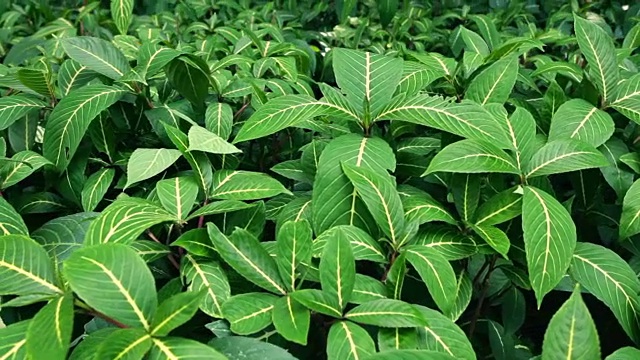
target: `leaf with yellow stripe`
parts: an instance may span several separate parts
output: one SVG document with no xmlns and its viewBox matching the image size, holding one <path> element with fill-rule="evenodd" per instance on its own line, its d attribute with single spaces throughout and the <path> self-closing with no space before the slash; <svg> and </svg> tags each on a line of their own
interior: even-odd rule
<svg viewBox="0 0 640 360">
<path fill-rule="evenodd" d="M 342 310 L 350 300 L 354 285 L 356 272 L 355 267 L 355 261 L 350 244 L 343 232 L 336 232 L 334 238 L 325 245 L 319 267 L 320 275 L 320 281 L 323 293 L 334 300 L 339 308 Z"/>
<path fill-rule="evenodd" d="M 158 336 L 164 336 L 168 335 L 170 331 L 187 322 L 196 313 L 205 293 L 204 289 L 199 291 L 191 291 L 176 294 L 161 303 L 154 314 L 151 326 L 151 335 Z"/>
<path fill-rule="evenodd" d="M 193 177 L 178 177 L 159 181 L 156 185 L 156 191 L 161 204 L 168 211 L 173 214 L 178 221 L 185 221 L 195 204 L 199 189 L 198 184 Z"/>
<path fill-rule="evenodd" d="M 27 351 L 30 358 L 37 359 L 65 360 L 67 354 L 72 335 L 74 314 L 73 299 L 72 295 L 64 295 L 56 298 L 40 309 L 36 315 L 31 319 L 26 336 L 26 341 Z"/>
<path fill-rule="evenodd" d="M 110 8 L 112 17 L 116 26 L 118 30 L 121 34 L 126 34 L 132 19 L 133 9 L 134 4 L 133 0 L 111 0 L 111 4 Z"/>
<path fill-rule="evenodd" d="M 228 264 L 236 271 L 245 278 L 265 290 L 284 295 L 287 291 L 278 271 L 276 263 L 262 246 L 252 233 L 242 228 L 238 228 L 228 237 L 221 232 L 217 226 L 212 223 L 208 223 L 207 228 L 209 236 L 221 257 Z"/>
<path fill-rule="evenodd" d="M 477 356 L 467 336 L 457 324 L 437 311 L 423 306 L 416 305 L 415 307 L 427 321 L 427 325 L 421 326 L 418 330 L 419 334 L 419 349 L 436 351 L 462 360 L 476 360 Z"/>
<path fill-rule="evenodd" d="M 142 329 L 136 328 L 129 328 L 125 329 L 118 329 L 109 334 L 98 348 L 95 354 L 95 359 L 129 360 L 141 359 L 148 351 L 151 347 L 152 340 L 151 336 Z"/>
<path fill-rule="evenodd" d="M 31 320 L 25 320 L 23 321 L 17 322 L 5 327 L 0 328 L 0 359 L 7 360 L 18 360 L 27 359 L 26 334 Z"/>
<path fill-rule="evenodd" d="M 313 235 L 311 227 L 307 220 L 296 220 L 286 221 L 277 231 L 276 240 L 276 252 L 277 256 L 275 258 L 278 269 L 283 280 L 289 291 L 293 291 L 296 287 L 296 280 L 300 272 L 300 265 L 303 263 L 309 263 L 311 259 L 312 243 L 312 237 Z"/>
<path fill-rule="evenodd" d="M 346 321 L 340 321 L 333 324 L 329 331 L 327 342 L 327 356 L 328 360 L 359 360 L 376 353 L 376 349 L 374 341 L 366 330 L 359 325 Z"/>
<path fill-rule="evenodd" d="M 155 338 L 152 339 L 153 344 L 148 356 L 147 360 L 175 360 L 179 359 L 206 360 L 228 360 L 228 358 L 217 351 L 212 347 L 196 341 L 183 338 L 173 338 L 172 337 L 159 339 Z"/>
<path fill-rule="evenodd" d="M 239 335 L 249 335 L 261 331 L 272 323 L 272 312 L 279 297 L 266 293 L 243 293 L 230 298 L 223 304 L 222 311 L 224 317 L 230 324 L 231 331 Z"/>
<path fill-rule="evenodd" d="M 634 235 L 640 233 L 640 181 L 635 181 L 626 193 L 623 200 L 622 211 L 620 222 L 619 235 L 620 239 L 625 239 Z"/>
<path fill-rule="evenodd" d="M 345 315 L 345 318 L 361 324 L 372 325 L 382 327 L 398 327 L 396 328 L 427 326 L 428 323 L 424 317 L 413 305 L 400 300 L 386 299 L 371 301 L 360 305 L 354 308 Z"/>
<path fill-rule="evenodd" d="M 50 165 L 51 162 L 39 154 L 29 150 L 24 150 L 13 155 L 10 162 L 4 165 L 0 170 L 0 189 L 5 189 L 18 183 L 26 178 L 45 165 Z"/>
<path fill-rule="evenodd" d="M 524 189 L 522 208 L 522 222 L 526 255 L 530 281 L 536 296 L 539 307 L 545 294 L 552 290 L 557 285 L 568 270 L 577 241 L 576 228 L 570 215 L 561 203 L 552 196 L 537 188 L 527 185 Z"/>
<path fill-rule="evenodd" d="M 0 295 L 5 295 L 62 294 L 62 289 L 58 286 L 54 270 L 53 265 L 46 252 L 38 243 L 24 235 L 7 235 L 5 236 L 0 236 L 0 279 Z"/>
<path fill-rule="evenodd" d="M 108 41 L 99 38 L 87 36 L 79 36 L 66 38 L 62 42 L 62 47 L 70 58 L 85 66 L 89 69 L 115 80 L 119 79 L 127 73 L 130 69 L 129 63 L 121 51 Z M 113 0 L 116 1 L 128 1 L 126 0 Z"/>
<path fill-rule="evenodd" d="M 222 313 L 221 306 L 230 296 L 230 286 L 226 274 L 218 263 L 206 258 L 196 257 L 190 254 L 188 254 L 183 257 L 181 268 L 181 275 L 186 279 L 189 284 L 189 291 L 194 292 L 204 291 L 204 297 L 199 304 L 200 310 L 210 316 L 217 318 L 222 318 Z"/>
<path fill-rule="evenodd" d="M 103 198 L 112 182 L 115 175 L 115 169 L 103 168 L 89 176 L 83 187 L 81 194 L 81 200 L 83 208 L 86 212 L 93 211 Z"/>
<path fill-rule="evenodd" d="M 427 286 L 428 290 L 437 305 L 443 313 L 447 314 L 452 308 L 454 304 L 457 290 L 457 279 L 454 271 L 447 259 L 436 250 L 423 245 L 413 245 L 405 248 L 406 259 L 411 263 Z"/>
<path fill-rule="evenodd" d="M 285 188 L 280 182 L 264 173 L 246 171 L 220 170 L 213 174 L 213 191 L 210 196 L 215 199 L 234 200 L 252 200 L 270 197 L 280 194 L 290 194 L 290 191 Z"/>
<path fill-rule="evenodd" d="M 150 331 L 150 321 L 157 307 L 157 299 L 154 278 L 146 264 L 131 247 L 121 244 L 108 243 L 83 248 L 75 251 L 64 263 L 63 272 L 71 288 L 79 298 L 98 311 L 124 324 L 134 327 L 140 327 Z"/>
<path fill-rule="evenodd" d="M 586 305 L 582 299 L 579 285 L 577 285 L 569 299 L 561 306 L 551 319 L 545 333 L 542 348 L 542 358 L 552 360 L 597 360 L 601 359 L 598 334 L 593 320 Z"/>
<path fill-rule="evenodd" d="M 28 229 L 22 218 L 14 208 L 2 197 L 0 197 L 0 235 L 8 235 L 12 234 L 21 235 L 29 235 Z"/>
<path fill-rule="evenodd" d="M 275 328 L 281 336 L 290 341 L 303 345 L 307 345 L 307 339 L 310 323 L 310 313 L 308 309 L 293 299 L 289 296 L 285 296 L 278 299 L 275 303 L 272 312 L 272 320 Z"/>
<path fill-rule="evenodd" d="M 591 145 L 579 140 L 566 139 L 562 140 L 556 140 L 549 142 L 537 151 L 533 156 L 527 167 L 525 174 L 527 178 L 538 176 L 548 175 L 599 167 L 608 166 L 609 163 L 601 152 Z"/>
</svg>

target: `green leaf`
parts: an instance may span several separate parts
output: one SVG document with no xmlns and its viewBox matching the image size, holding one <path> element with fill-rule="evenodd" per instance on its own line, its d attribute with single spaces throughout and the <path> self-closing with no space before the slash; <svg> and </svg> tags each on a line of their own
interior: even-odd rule
<svg viewBox="0 0 640 360">
<path fill-rule="evenodd" d="M 497 227 L 486 225 L 472 225 L 473 231 L 479 236 L 497 252 L 501 255 L 506 259 L 508 259 L 508 252 L 510 247 L 510 243 L 509 239 L 505 233 Z"/>
<path fill-rule="evenodd" d="M 490 143 L 483 141 L 467 139 L 456 142 L 447 146 L 435 155 L 424 175 L 431 173 L 438 172 L 471 173 L 486 173 L 490 172 L 519 174 L 519 170 L 517 166 L 509 155 L 501 149 Z"/>
<path fill-rule="evenodd" d="M 152 339 L 153 344 L 151 350 L 148 355 L 148 360 L 169 360 L 189 358 L 193 359 L 222 360 L 228 360 L 226 356 L 223 355 L 211 347 L 193 340 L 181 338 L 173 338 L 169 337 L 160 339 L 156 338 Z"/>
<path fill-rule="evenodd" d="M 214 154 L 228 154 L 239 153 L 242 151 L 226 141 L 221 137 L 210 131 L 200 126 L 195 125 L 190 128 L 188 135 L 189 141 L 189 146 L 188 151 L 192 151 L 197 150 Z"/>
<path fill-rule="evenodd" d="M 378 331 L 378 337 L 377 342 L 381 352 L 405 349 L 417 349 L 417 333 L 416 329 L 408 328 L 380 328 Z"/>
<path fill-rule="evenodd" d="M 162 172 L 172 165 L 179 159 L 182 154 L 180 151 L 173 149 L 149 149 L 137 148 L 131 155 L 127 164 L 127 181 L 125 185 L 125 189 L 136 183 L 150 178 Z"/>
<path fill-rule="evenodd" d="M 325 245 L 319 267 L 322 290 L 327 296 L 336 300 L 337 306 L 343 310 L 349 301 L 354 287 L 356 271 L 355 270 L 355 261 L 351 247 L 346 235 L 342 232 L 336 232 L 335 237 Z"/>
<path fill-rule="evenodd" d="M 103 341 L 96 351 L 93 351 L 95 358 L 106 359 L 141 359 L 151 347 L 151 336 L 142 329 L 136 328 L 128 328 L 126 329 L 118 329 L 109 334 Z"/>
<path fill-rule="evenodd" d="M 239 228 L 236 229 L 229 238 L 225 235 L 212 223 L 208 223 L 207 227 L 210 238 L 214 244 L 220 255 L 231 267 L 248 280 L 268 291 L 281 294 L 286 294 L 285 285 L 280 277 L 276 263 L 263 248 L 258 240 L 249 231 Z"/>
<path fill-rule="evenodd" d="M 125 93 L 123 89 L 99 84 L 85 86 L 75 90 L 61 100 L 48 117 L 43 143 L 43 155 L 54 163 L 60 172 L 66 168 L 77 149 L 84 135 L 92 121 L 102 112 L 119 100 Z"/>
<path fill-rule="evenodd" d="M 213 174 L 213 168 L 211 163 L 206 154 L 197 152 L 188 152 L 188 137 L 179 130 L 171 126 L 164 124 L 164 128 L 167 132 L 167 135 L 191 166 L 193 170 L 193 176 L 198 182 L 199 186 L 206 196 L 208 196 L 211 190 L 211 185 Z"/>
<path fill-rule="evenodd" d="M 40 109 L 46 106 L 46 103 L 35 97 L 28 95 L 18 94 L 20 95 L 5 96 L 0 99 L 0 130 L 4 130 L 21 118 L 25 116 L 33 110 Z"/>
<path fill-rule="evenodd" d="M 160 304 L 155 313 L 151 325 L 151 331 L 150 335 L 161 336 L 166 336 L 174 329 L 190 320 L 196 312 L 203 298 L 204 291 L 188 291 L 190 292 L 179 293 L 169 298 Z"/>
<path fill-rule="evenodd" d="M 640 304 L 637 295 L 640 291 L 640 281 L 630 266 L 617 254 L 610 250 L 599 245 L 579 242 L 576 247 L 570 267 L 570 276 L 589 292 L 609 307 L 629 337 L 635 342 L 640 341 Z"/>
<path fill-rule="evenodd" d="M 214 173 L 213 180 L 213 190 L 210 197 L 217 199 L 236 200 L 252 200 L 270 197 L 283 193 L 287 194 L 290 193 L 279 181 L 263 173 L 246 171 L 220 170 Z"/>
<path fill-rule="evenodd" d="M 406 258 L 416 270 L 427 287 L 430 294 L 440 310 L 446 314 L 450 312 L 455 301 L 457 286 L 457 278 L 451 265 L 444 256 L 441 255 L 438 251 L 422 245 L 413 245 L 405 248 Z"/>
<path fill-rule="evenodd" d="M 489 55 L 489 49 L 486 43 L 481 36 L 474 32 L 468 29 L 461 25 L 460 30 L 460 34 L 465 44 L 466 49 L 475 53 L 479 54 L 483 58 Z"/>
<path fill-rule="evenodd" d="M 73 252 L 82 246 L 90 223 L 98 216 L 98 213 L 84 212 L 60 217 L 50 220 L 32 233 L 32 238 L 36 240 L 46 250 L 50 257 L 60 264 Z"/>
<path fill-rule="evenodd" d="M 420 229 L 415 237 L 415 244 L 429 247 L 436 250 L 448 260 L 457 260 L 469 257 L 477 252 L 476 245 L 471 237 L 462 233 L 456 228 L 448 226 L 443 226 L 431 225 L 431 226 Z"/>
<path fill-rule="evenodd" d="M 494 23 L 494 19 L 486 15 L 469 15 L 468 18 L 472 20 L 478 28 L 480 33 L 484 39 L 491 50 L 497 49 L 501 42 L 500 35 Z"/>
<path fill-rule="evenodd" d="M 199 292 L 204 291 L 204 297 L 199 305 L 200 310 L 206 314 L 215 318 L 222 318 L 222 306 L 230 296 L 230 286 L 225 273 L 221 267 L 217 262 L 195 257 L 190 254 L 184 256 L 180 271 L 182 275 L 189 283 L 189 291 L 194 292 Z"/>
<path fill-rule="evenodd" d="M 359 196 L 364 202 L 375 220 L 384 233 L 388 236 L 394 246 L 399 246 L 401 241 L 402 232 L 405 226 L 404 213 L 401 200 L 396 188 L 395 182 L 385 170 L 381 173 L 359 166 L 357 166 L 343 162 L 342 167 L 344 174 L 348 177 Z"/>
<path fill-rule="evenodd" d="M 576 228 L 570 215 L 560 202 L 552 196 L 537 188 L 526 186 L 524 190 L 522 206 L 522 223 L 529 278 L 537 300 L 539 308 L 544 296 L 556 286 L 568 270 L 577 241 Z"/>
<path fill-rule="evenodd" d="M 313 311 L 336 318 L 342 318 L 342 310 L 338 305 L 335 297 L 329 295 L 322 291 L 315 289 L 305 289 L 303 290 L 298 290 L 289 294 L 292 298 L 306 307 Z"/>
<path fill-rule="evenodd" d="M 579 286 L 576 286 L 571 296 L 552 317 L 546 330 L 542 347 L 542 356 L 546 359 L 583 359 L 587 360 L 594 359 L 601 359 L 598 335 L 595 325 L 587 307 L 581 297 Z"/>
<path fill-rule="evenodd" d="M 8 202 L 2 197 L 0 197 L 0 235 L 8 235 L 12 234 L 21 235 L 29 235 L 29 231 L 24 222 L 22 218 Z"/>
<path fill-rule="evenodd" d="M 64 50 L 70 58 L 87 67 L 87 68 L 112 79 L 117 80 L 131 69 L 126 58 L 114 45 L 107 41 L 99 38 L 86 36 L 79 37 L 72 37 L 64 39 L 61 43 Z"/>
<path fill-rule="evenodd" d="M 407 185 L 399 185 L 398 190 L 403 206 L 405 213 L 406 223 L 416 222 L 419 225 L 429 222 L 435 221 L 448 223 L 454 225 L 458 223 L 449 212 L 428 193 L 414 187 Z"/>
<path fill-rule="evenodd" d="M 6 235 L 0 237 L 0 276 L 3 280 L 0 284 L 0 294 L 5 295 L 56 294 L 62 294 L 63 291 L 58 287 L 53 266 L 47 254 L 43 248 L 33 240 L 23 235 Z"/>
<path fill-rule="evenodd" d="M 548 143 L 536 152 L 528 165 L 526 173 L 527 178 L 568 172 L 603 166 L 608 166 L 606 158 L 596 148 L 589 144 L 578 140 L 556 140 Z"/>
<path fill-rule="evenodd" d="M 26 341 L 25 337 L 31 320 L 25 320 L 17 322 L 5 327 L 0 327 L 0 339 L 3 339 L 0 343 L 0 358 L 10 360 L 26 359 L 28 355 L 27 352 Z"/>
<path fill-rule="evenodd" d="M 208 94 L 209 82 L 209 74 L 205 72 L 189 58 L 185 57 L 179 57 L 174 59 L 166 66 L 165 71 L 169 81 L 182 96 L 198 107 L 203 105 Z"/>
<path fill-rule="evenodd" d="M 146 263 L 150 263 L 154 261 L 165 257 L 170 254 L 170 250 L 168 246 L 162 243 L 157 242 L 149 240 L 137 240 L 129 244 L 136 252 Z"/>
<path fill-rule="evenodd" d="M 374 341 L 365 329 L 356 324 L 346 321 L 338 321 L 331 326 L 327 341 L 327 358 L 330 360 L 358 360 L 372 354 L 376 353 L 376 349 Z"/>
<path fill-rule="evenodd" d="M 371 277 L 360 274 L 356 274 L 354 286 L 350 301 L 351 303 L 360 304 L 375 300 L 383 299 L 387 298 L 388 294 L 386 286 L 381 282 Z"/>
<path fill-rule="evenodd" d="M 518 58 L 514 56 L 508 56 L 496 62 L 485 69 L 472 80 L 466 91 L 466 98 L 473 100 L 482 105 L 490 103 L 497 103 L 502 104 L 507 101 L 515 84 L 518 72 Z"/>
<path fill-rule="evenodd" d="M 488 142 L 501 148 L 509 148 L 511 143 L 502 127 L 490 113 L 474 102 L 466 101 L 459 103 L 453 103 L 438 97 L 433 97 L 425 95 L 418 95 L 406 99 L 402 96 L 398 97 L 393 101 L 378 115 L 378 119 L 398 120 L 425 126 L 455 134 L 466 138 Z"/>
<path fill-rule="evenodd" d="M 275 303 L 272 312 L 272 320 L 275 327 L 279 334 L 287 340 L 303 345 L 307 345 L 307 339 L 310 323 L 310 313 L 308 309 L 294 300 L 289 295 L 278 299 Z"/>
<path fill-rule="evenodd" d="M 620 239 L 626 239 L 636 234 L 640 233 L 640 181 L 636 180 L 626 193 L 623 200 L 622 212 L 620 220 L 619 235 Z"/>
<path fill-rule="evenodd" d="M 522 173 L 524 170 L 531 158 L 537 149 L 535 140 L 536 134 L 536 122 L 530 112 L 521 107 L 517 107 L 510 117 L 506 116 L 498 116 L 498 120 L 502 123 L 510 141 L 510 148 L 513 152 L 515 156 L 516 164 Z"/>
<path fill-rule="evenodd" d="M 427 322 L 423 316 L 413 305 L 399 300 L 386 299 L 382 299 L 365 303 L 354 308 L 345 315 L 345 318 L 363 324 L 372 325 L 382 327 L 398 327 L 396 328 L 410 327 L 427 326 Z"/>
<path fill-rule="evenodd" d="M 265 293 L 245 293 L 231 297 L 222 305 L 222 313 L 225 319 L 229 321 L 233 332 L 239 335 L 248 335 L 253 334 L 269 326 L 272 322 L 272 311 L 278 298 L 273 295 Z"/>
<path fill-rule="evenodd" d="M 160 72 L 163 68 L 175 58 L 183 54 L 182 52 L 174 49 L 160 46 L 158 44 L 147 42 L 139 49 L 136 70 L 141 77 L 148 79 Z"/>
<path fill-rule="evenodd" d="M 85 245 L 92 245 L 106 243 L 120 243 L 127 244 L 137 239 L 142 232 L 152 226 L 160 223 L 174 220 L 175 216 L 155 204 L 146 200 L 138 198 L 120 198 L 104 209 L 100 215 L 90 225 L 85 238 Z"/>
<path fill-rule="evenodd" d="M 576 14 L 574 17 L 574 24 L 576 37 L 581 51 L 589 64 L 589 72 L 595 84 L 602 96 L 602 100 L 604 104 L 608 104 L 612 98 L 614 89 L 619 80 L 619 72 L 617 64 L 615 48 L 611 37 L 601 28 L 588 20 L 583 19 Z"/>
<path fill-rule="evenodd" d="M 227 141 L 232 132 L 233 120 L 233 112 L 231 106 L 225 103 L 210 103 L 207 108 L 205 115 L 205 125 L 206 129 Z"/>
<path fill-rule="evenodd" d="M 476 213 L 475 225 L 496 225 L 507 221 L 521 214 L 522 210 L 522 196 L 516 190 L 516 188 L 510 188 L 499 193 L 490 198 L 479 207 Z"/>
<path fill-rule="evenodd" d="M 562 104 L 553 115 L 548 139 L 549 141 L 571 139 L 579 140 L 587 143 L 597 148 L 604 143 L 610 138 L 614 131 L 615 125 L 610 115 L 604 111 L 600 110 L 584 100 L 580 99 L 572 99 Z"/>
<path fill-rule="evenodd" d="M 215 338 L 208 343 L 230 359 L 257 360 L 273 359 L 282 360 L 297 360 L 289 352 L 273 344 L 253 338 L 237 336 L 228 336 L 220 338 Z"/>
<path fill-rule="evenodd" d="M 15 154 L 11 159 L 11 161 L 4 165 L 0 170 L 0 179 L 3 179 L 0 183 L 0 189 L 5 189 L 16 184 L 30 176 L 33 173 L 44 166 L 52 164 L 47 159 L 35 152 L 29 150 L 25 150 Z"/>
<path fill-rule="evenodd" d="M 132 327 L 140 327 L 150 331 L 150 320 L 157 307 L 157 301 L 154 278 L 151 272 L 145 263 L 132 249 L 125 245 L 108 243 L 92 246 L 80 249 L 74 252 L 64 263 L 63 272 L 71 288 L 80 298 L 93 308 L 104 314 Z"/>
<path fill-rule="evenodd" d="M 472 281 L 467 271 L 461 271 L 457 278 L 456 297 L 454 304 L 451 311 L 449 312 L 448 317 L 453 321 L 457 321 L 460 317 L 465 311 L 469 305 L 472 298 L 473 288 Z"/>
<path fill-rule="evenodd" d="M 133 0 L 111 0 L 110 8 L 112 16 L 118 30 L 122 34 L 126 34 L 128 29 L 131 22 L 133 10 Z"/>
<path fill-rule="evenodd" d="M 360 108 L 363 114 L 368 110 L 373 118 L 383 109 L 391 99 L 401 79 L 402 73 L 402 59 L 355 50 L 339 48 L 332 50 L 333 58 L 333 67 L 337 84 L 346 95 L 349 102 Z"/>
<path fill-rule="evenodd" d="M 600 171 L 607 182 L 616 193 L 618 199 L 624 198 L 625 195 L 633 183 L 634 173 L 622 165 L 622 158 L 630 152 L 626 144 L 620 139 L 613 137 L 605 143 L 601 145 L 599 149 L 603 154 L 609 163 L 609 166 L 600 168 Z"/>
<path fill-rule="evenodd" d="M 51 83 L 51 77 L 50 68 L 45 71 L 38 69 L 24 68 L 20 68 L 16 73 L 17 77 L 21 83 L 29 88 L 34 91 L 42 95 L 50 97 L 55 97 L 52 84 Z"/>
<path fill-rule="evenodd" d="M 35 359 L 43 358 L 52 359 L 65 359 L 70 345 L 73 326 L 73 298 L 70 296 L 62 296 L 52 300 L 46 305 L 40 309 L 30 322 L 26 335 L 26 345 L 29 356 Z"/>
<path fill-rule="evenodd" d="M 194 205 L 195 204 L 199 189 L 197 183 L 193 177 L 175 177 L 177 178 L 162 180 L 156 183 L 156 192 L 160 201 L 160 202 L 165 209 L 174 215 L 177 220 L 182 222 L 186 219 Z"/>
<path fill-rule="evenodd" d="M 103 168 L 94 173 L 88 178 L 83 187 L 81 194 L 82 208 L 83 206 L 84 211 L 89 212 L 94 210 L 103 198 L 108 190 L 115 176 L 115 169 Z"/>
<path fill-rule="evenodd" d="M 210 215 L 228 213 L 240 210 L 244 210 L 255 206 L 255 204 L 247 204 L 247 203 L 235 200 L 222 200 L 218 201 L 212 202 L 199 208 L 190 214 L 186 221 L 188 221 L 201 216 L 206 216 Z"/>
<path fill-rule="evenodd" d="M 459 215 L 464 222 L 470 222 L 474 216 L 480 199 L 481 185 L 482 175 L 474 174 L 454 174 L 450 177 L 449 184 L 449 188 L 452 195 L 454 204 Z"/>
<path fill-rule="evenodd" d="M 454 322 L 437 311 L 428 308 L 423 306 L 415 306 L 416 310 L 426 319 L 427 324 L 418 328 L 419 332 L 419 349 L 430 350 L 449 355 L 457 359 L 472 360 L 476 360 L 476 355 L 474 350 L 466 335 Z"/>
<path fill-rule="evenodd" d="M 637 123 L 640 123 L 640 85 L 638 82 L 640 79 L 640 75 L 634 75 L 628 79 L 624 80 L 617 84 L 616 88 L 615 99 L 611 103 L 611 107 L 612 107 L 630 119 Z"/>
<path fill-rule="evenodd" d="M 279 272 L 289 291 L 293 291 L 296 287 L 295 281 L 300 272 L 299 266 L 303 263 L 309 263 L 311 259 L 312 243 L 312 231 L 311 227 L 307 221 L 303 220 L 294 220 L 285 222 L 277 231 L 276 240 L 276 253 L 277 255 L 275 259 Z"/>
<path fill-rule="evenodd" d="M 85 85 L 90 81 L 95 78 L 98 74 L 87 67 L 88 66 L 83 65 L 72 59 L 67 59 L 62 64 L 58 72 L 58 85 L 61 94 L 64 98 L 73 90 Z"/>
<path fill-rule="evenodd" d="M 605 358 L 605 360 L 631 360 L 636 359 L 639 355 L 640 357 L 640 350 L 635 348 L 629 347 L 624 347 L 617 350 Z"/>
<path fill-rule="evenodd" d="M 377 171 L 395 170 L 395 156 L 386 141 L 375 137 L 368 138 L 355 134 L 348 134 L 336 138 L 330 142 L 322 152 L 318 161 L 317 170 L 313 186 L 313 195 L 311 203 L 313 218 L 313 227 L 316 234 L 320 234 L 334 226 L 341 225 L 353 225 L 361 228 L 373 234 L 375 231 L 373 221 L 364 204 L 357 196 L 357 192 L 341 168 L 343 163 L 364 167 Z"/>
<path fill-rule="evenodd" d="M 497 360 L 509 360 L 515 358 L 515 344 L 514 337 L 510 334 L 506 333 L 502 325 L 494 321 L 490 320 L 487 322 L 487 326 L 489 337 L 489 341 L 491 349 Z"/>
</svg>

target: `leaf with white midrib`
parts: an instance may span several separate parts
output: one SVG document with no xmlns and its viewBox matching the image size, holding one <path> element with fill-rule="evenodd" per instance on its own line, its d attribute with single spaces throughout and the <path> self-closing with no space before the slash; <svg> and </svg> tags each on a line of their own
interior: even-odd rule
<svg viewBox="0 0 640 360">
<path fill-rule="evenodd" d="M 620 220 L 619 235 L 620 239 L 625 239 L 634 235 L 640 232 L 640 180 L 636 180 L 627 191 L 623 199 L 622 212 Z"/>
<path fill-rule="evenodd" d="M 539 176 L 562 173 L 604 166 L 609 164 L 605 157 L 595 147 L 585 142 L 572 139 L 550 141 L 536 152 L 529 163 L 525 175 L 527 178 L 535 176 Z"/>
<path fill-rule="evenodd" d="M 272 311 L 276 302 L 279 298 L 271 294 L 265 293 L 242 293 L 234 296 L 228 299 L 222 306 L 222 314 L 226 320 L 230 323 L 232 331 L 239 335 L 248 335 L 253 334 L 263 329 L 272 323 Z"/>
<path fill-rule="evenodd" d="M 0 359 L 7 360 L 27 359 L 26 342 L 26 333 L 31 319 L 12 323 L 5 327 L 0 327 L 0 339 L 3 339 L 0 343 Z"/>
<path fill-rule="evenodd" d="M 363 359 L 367 356 L 376 352 L 375 343 L 371 337 L 365 329 L 353 323 L 345 321 L 338 321 L 333 324 L 329 331 L 327 342 L 327 355 L 329 360 L 359 360 Z"/>
<path fill-rule="evenodd" d="M 209 360 L 228 360 L 228 358 L 216 350 L 212 347 L 197 341 L 189 339 L 176 337 L 165 337 L 163 338 L 152 338 L 153 345 L 148 355 L 148 359 L 161 360 L 196 359 Z"/>
<path fill-rule="evenodd" d="M 161 203 L 165 209 L 175 215 L 176 219 L 183 222 L 187 217 L 195 203 L 197 198 L 199 189 L 196 180 L 192 177 L 175 177 L 177 178 L 163 180 L 159 181 L 156 185 L 157 194 Z"/>
<path fill-rule="evenodd" d="M 426 307 L 417 305 L 415 307 L 427 321 L 428 325 L 419 328 L 419 348 L 423 349 L 436 351 L 447 354 L 456 358 L 466 360 L 476 360 L 476 354 L 465 333 L 451 320 L 437 311 Z"/>
<path fill-rule="evenodd" d="M 180 269 L 181 273 L 189 282 L 189 291 L 205 291 L 204 297 L 199 306 L 202 311 L 211 317 L 222 318 L 222 305 L 230 296 L 230 286 L 225 273 L 217 262 L 195 257 L 189 254 L 185 256 Z"/>
<path fill-rule="evenodd" d="M 87 36 L 65 38 L 62 42 L 62 46 L 69 57 L 81 64 L 96 72 L 115 80 L 117 80 L 130 70 L 130 67 L 127 60 L 120 50 L 119 50 L 111 43 L 105 40 L 99 38 Z"/>
<path fill-rule="evenodd" d="M 29 231 L 23 219 L 7 200 L 0 196 L 0 235 L 8 235 L 12 234 L 21 235 L 29 235 Z"/>
<path fill-rule="evenodd" d="M 582 99 L 572 99 L 562 104 L 553 115 L 549 132 L 548 141 L 567 139 L 575 139 L 583 141 L 597 147 L 603 144 L 610 138 L 614 131 L 615 125 L 610 115 Z"/>
<path fill-rule="evenodd" d="M 127 163 L 127 181 L 125 185 L 125 189 L 136 183 L 150 178 L 157 175 L 175 163 L 179 159 L 182 154 L 179 150 L 162 148 L 158 149 L 137 148 L 131 155 Z"/>
<path fill-rule="evenodd" d="M 112 182 L 115 175 L 115 169 L 103 168 L 89 177 L 86 182 L 82 190 L 81 195 L 83 209 L 88 212 L 93 211 L 104 196 Z"/>
<path fill-rule="evenodd" d="M 43 101 L 35 97 L 28 95 L 18 94 L 20 95 L 5 96 L 0 99 L 0 130 L 6 129 L 16 121 L 34 109 L 39 109 L 44 107 L 47 105 Z"/>
<path fill-rule="evenodd" d="M 454 304 L 456 295 L 457 279 L 452 267 L 448 261 L 437 251 L 422 245 L 413 245 L 405 248 L 406 258 L 414 267 L 427 287 L 432 297 L 437 305 L 443 313 L 447 314 Z"/>
</svg>

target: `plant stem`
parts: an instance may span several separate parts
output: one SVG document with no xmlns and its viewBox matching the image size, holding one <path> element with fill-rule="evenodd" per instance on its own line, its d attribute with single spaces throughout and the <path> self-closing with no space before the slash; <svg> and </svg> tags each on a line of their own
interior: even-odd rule
<svg viewBox="0 0 640 360">
<path fill-rule="evenodd" d="M 488 268 L 484 277 L 482 284 L 482 288 L 478 303 L 472 318 L 470 322 L 469 329 L 469 338 L 471 338 L 475 331 L 477 322 L 481 314 L 483 305 L 489 286 L 489 280 L 492 273 L 495 268 L 495 264 L 497 259 L 497 255 L 494 255 L 489 263 Z M 481 275 L 483 268 L 476 277 L 477 278 Z"/>
<path fill-rule="evenodd" d="M 81 301 L 80 301 L 76 299 L 74 302 L 75 305 L 82 309 L 88 314 L 102 319 L 120 328 L 128 328 L 128 326 L 104 314 L 93 309 Z"/>
<path fill-rule="evenodd" d="M 198 224 L 197 226 L 198 228 L 202 228 L 204 224 L 204 215 L 201 215 L 198 220 Z M 204 206 L 206 206 L 208 204 L 208 200 L 206 199 L 205 198 L 203 205 Z"/>
<path fill-rule="evenodd" d="M 167 257 L 174 267 L 178 270 L 180 270 L 180 266 L 178 262 L 175 258 L 172 253 L 169 253 Z M 165 245 L 149 230 L 147 230 L 147 235 L 154 241 L 160 244 L 161 244 Z"/>
</svg>

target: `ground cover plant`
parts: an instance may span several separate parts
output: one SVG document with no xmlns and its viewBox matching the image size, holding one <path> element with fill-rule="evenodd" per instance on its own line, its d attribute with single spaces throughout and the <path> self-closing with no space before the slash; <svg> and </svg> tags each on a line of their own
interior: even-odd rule
<svg viewBox="0 0 640 360">
<path fill-rule="evenodd" d="M 0 359 L 490 359 L 640 359 L 640 180 L 640 73 L 640 5 L 611 2 L 506 2 L 334 1 L 42 1 L 11 0 L 0 2 Z"/>
</svg>

